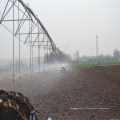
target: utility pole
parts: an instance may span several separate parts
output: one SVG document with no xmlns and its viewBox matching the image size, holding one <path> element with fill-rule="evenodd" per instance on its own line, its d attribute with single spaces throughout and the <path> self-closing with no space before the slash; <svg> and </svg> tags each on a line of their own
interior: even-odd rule
<svg viewBox="0 0 120 120">
<path fill-rule="evenodd" d="M 96 34 L 96 53 L 97 63 L 99 64 L 98 51 L 98 36 Z"/>
</svg>

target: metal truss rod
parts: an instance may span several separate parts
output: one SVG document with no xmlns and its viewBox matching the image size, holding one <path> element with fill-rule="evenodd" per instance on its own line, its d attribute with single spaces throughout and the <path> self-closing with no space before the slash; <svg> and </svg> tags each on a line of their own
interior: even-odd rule
<svg viewBox="0 0 120 120">
<path fill-rule="evenodd" d="M 14 5 L 17 0 L 15 0 L 12 5 L 7 12 L 3 17 L 1 20 L 1 23 L 2 21 L 7 15 Z"/>
<path fill-rule="evenodd" d="M 14 35 L 12 31 L 7 28 L 6 26 L 1 23 L 2 26 L 13 35 Z M 14 36 L 16 37 L 19 41 L 19 38 L 20 37 Z M 21 39 L 20 40 L 23 44 L 24 43 Z M 27 45 L 27 44 L 26 43 L 26 45 Z M 28 46 L 29 46 L 29 45 L 28 44 Z"/>
<path fill-rule="evenodd" d="M 25 20 L 23 21 L 23 23 L 21 24 L 22 21 L 20 22 L 16 31 L 15 36 L 22 26 L 24 24 Z M 25 15 L 26 11 L 24 13 L 22 17 L 22 20 L 24 18 L 24 15 Z M 27 16 L 26 19 L 27 19 Z M 21 26 L 20 25 L 21 25 Z"/>
<path fill-rule="evenodd" d="M 35 43 L 38 38 L 39 34 L 38 34 L 35 39 L 32 46 L 33 47 Z M 32 45 L 32 42 L 31 43 Z"/>
<path fill-rule="evenodd" d="M 34 48 L 38 48 L 39 47 L 39 48 L 44 49 L 44 46 L 40 46 L 40 48 L 38 45 L 38 47 L 34 47 Z M 50 47 L 47 49 L 51 48 L 52 50 L 52 47 Z"/>
<path fill-rule="evenodd" d="M 32 34 L 39 34 L 37 33 L 20 33 L 20 36 L 21 35 Z M 45 34 L 43 33 L 38 33 L 41 34 Z M 18 35 L 19 35 L 19 34 L 15 34 Z M 27 44 L 27 41 L 26 42 Z"/>
<path fill-rule="evenodd" d="M 15 19 L 14 20 L 15 21 L 25 21 L 26 20 L 26 21 L 31 19 Z M 13 21 L 13 20 L 6 20 L 2 20 L 2 22 Z"/>
<path fill-rule="evenodd" d="M 38 43 L 41 42 L 49 42 L 47 41 L 35 41 L 35 42 L 38 42 Z M 29 41 L 25 42 L 28 43 L 29 43 Z M 30 41 L 33 43 L 34 41 Z"/>
<path fill-rule="evenodd" d="M 48 45 L 39 45 L 45 48 L 46 50 L 46 46 Z M 52 47 L 50 44 L 48 47 Z M 33 45 L 36 46 L 40 46 L 38 45 Z"/>
<path fill-rule="evenodd" d="M 44 73 L 45 71 L 45 47 L 44 49 Z"/>
<path fill-rule="evenodd" d="M 45 46 L 45 50 L 47 46 L 48 48 L 48 41 Z M 50 44 L 49 46 L 51 46 Z"/>
<path fill-rule="evenodd" d="M 5 8 L 3 14 L 1 18 L 0 23 L 2 22 L 2 19 L 7 7 L 8 6 L 9 0 L 8 0 Z"/>
<path fill-rule="evenodd" d="M 47 44 L 47 63 L 48 65 L 47 66 L 49 72 L 49 65 L 48 54 L 48 41 Z"/>
<path fill-rule="evenodd" d="M 40 47 L 38 47 L 38 58 L 39 70 L 39 75 L 40 73 Z M 39 23 L 38 25 L 38 35 L 39 33 Z M 38 36 L 38 41 L 39 41 L 40 41 L 39 37 L 41 36 Z M 39 42 L 38 43 L 39 46 Z"/>
<path fill-rule="evenodd" d="M 38 24 L 36 25 L 35 23 L 35 26 L 39 25 L 38 26 L 40 25 L 41 29 L 40 30 L 42 29 L 44 31 L 43 35 L 44 33 L 49 39 L 49 41 L 51 45 L 53 50 L 55 51 L 56 49 L 56 47 L 50 36 L 45 28 L 41 22 L 36 16 L 32 10 L 26 5 L 24 3 L 22 0 L 15 0 L 14 2 L 11 0 L 10 0 L 13 4 L 12 5 L 6 13 L 5 12 L 6 9 L 9 1 L 7 2 L 6 7 L 3 14 L 2 20 L 4 20 L 4 19 L 13 6 L 17 7 L 23 14 L 23 11 L 19 8 L 18 7 L 15 3 L 16 3 L 16 1 L 20 2 L 23 7 L 25 10 L 24 14 L 21 20 L 20 18 L 19 21 L 20 19 L 19 25 L 16 31 L 15 36 L 20 29 L 26 20 L 29 20 L 27 19 L 28 17 L 32 18 L 30 19 L 33 23 L 33 18 L 31 17 L 34 17 Z M 30 34 L 29 33 L 24 43 L 26 43 L 27 39 L 28 39 Z M 22 19 L 24 18 L 24 16 L 27 16 L 26 19 Z M 11 20 L 5 20 L 8 21 L 13 21 Z M 32 34 L 33 29 L 32 31 L 30 31 Z M 27 13 L 28 15 L 26 15 L 26 11 Z M 18 20 L 13 20 L 16 21 Z M 21 23 L 22 21 L 22 25 Z"/>
<path fill-rule="evenodd" d="M 24 12 L 19 8 L 19 10 L 22 11 L 20 12 L 24 14 Z M 15 3 L 14 5 L 17 9 L 18 7 Z M 29 16 L 25 14 L 25 16 L 28 17 L 29 17 Z M 13 4 L 12 0 L 10 0 L 12 2 Z"/>
<path fill-rule="evenodd" d="M 33 66 L 34 68 L 34 64 L 33 57 L 34 57 L 33 52 L 33 46 L 32 49 L 32 76 L 33 74 L 34 69 Z M 31 35 L 31 37 L 32 37 L 32 36 Z"/>
<path fill-rule="evenodd" d="M 19 9 L 24 15 L 24 12 L 19 8 Z M 29 16 L 25 14 L 26 17 L 30 17 Z M 18 8 L 18 6 L 16 5 L 14 6 Z M 22 1 L 22 6 L 24 4 Z M 13 4 L 12 0 L 10 0 L 12 2 Z M 20 1 L 22 0 L 17 0 Z M 29 7 L 28 9 L 30 9 Z M 31 20 L 33 19 L 29 19 Z M 37 26 L 36 24 L 35 26 Z M 27 6 L 26 5 L 26 7 L 27 7 Z M 32 21 L 32 22 L 33 22 L 34 21 Z M 41 29 L 40 28 L 40 30 L 41 30 Z"/>
<path fill-rule="evenodd" d="M 47 37 L 43 35 L 43 37 L 42 41 L 39 45 L 39 48 L 43 42 L 44 44 L 45 37 Z"/>
<path fill-rule="evenodd" d="M 40 61 L 41 63 L 40 58 L 40 47 L 38 47 L 38 60 L 39 64 L 38 62 L 39 66 L 39 75 L 40 73 Z"/>
<path fill-rule="evenodd" d="M 20 64 L 21 60 L 21 57 L 20 54 L 21 56 L 20 51 L 20 46 L 21 48 L 20 43 L 20 29 L 19 31 L 19 80 L 21 77 L 21 62 Z M 18 26 L 19 24 L 19 1 L 18 3 Z"/>
<path fill-rule="evenodd" d="M 14 74 L 15 75 L 14 71 L 15 72 L 14 59 L 14 20 L 13 23 L 13 83 L 14 81 L 14 76 L 15 78 Z M 13 7 L 13 21 L 14 19 L 14 5 Z M 14 0 L 13 1 L 14 3 Z"/>
<path fill-rule="evenodd" d="M 31 41 L 30 39 L 31 44 L 30 42 L 31 46 L 30 45 L 31 49 L 31 53 L 32 57 L 31 55 L 32 59 L 32 67 L 31 65 L 32 69 L 32 76 L 33 74 L 33 52 L 32 41 L 31 43 L 32 39 L 32 33 L 31 35 Z M 30 21 L 31 23 L 31 27 L 32 27 L 32 21 Z M 32 32 L 32 31 L 31 30 L 31 32 Z M 32 29 L 32 28 L 31 28 L 31 29 Z"/>
<path fill-rule="evenodd" d="M 24 4 L 22 0 L 20 0 L 18 1 L 22 3 L 21 4 L 25 6 L 28 10 L 38 22 L 45 33 L 49 39 L 51 43 L 53 50 L 55 51 L 56 48 L 55 43 L 53 46 L 53 42 L 50 36 L 45 28 L 41 22 L 36 16 L 32 10 Z"/>
<path fill-rule="evenodd" d="M 29 10 L 28 12 L 28 8 L 22 0 L 18 0 L 23 6 L 27 12 L 33 23 L 33 20 L 31 16 Z M 30 8 L 29 7 L 29 9 L 30 9 Z"/>
<path fill-rule="evenodd" d="M 30 76 L 31 74 L 31 42 L 30 41 L 31 41 L 29 36 L 29 41 L 30 51 Z M 31 26 L 30 21 L 29 20 L 29 33 L 31 28 L 30 26 Z"/>
<path fill-rule="evenodd" d="M 29 29 L 29 33 L 31 33 L 27 35 L 26 39 L 25 39 L 24 45 L 29 37 L 29 38 L 30 34 L 32 34 L 32 31 L 35 29 L 36 26 L 34 26 L 35 24 L 34 24 L 36 20 L 35 20 L 30 29 Z M 34 26 L 34 27 L 33 27 Z"/>
<path fill-rule="evenodd" d="M 18 0 L 22 5 L 27 12 L 32 21 L 33 21 L 32 17 L 31 16 L 26 8 L 26 5 L 22 3 L 24 2 L 20 1 L 22 0 Z M 10 1 L 13 3 L 11 0 Z"/>
</svg>

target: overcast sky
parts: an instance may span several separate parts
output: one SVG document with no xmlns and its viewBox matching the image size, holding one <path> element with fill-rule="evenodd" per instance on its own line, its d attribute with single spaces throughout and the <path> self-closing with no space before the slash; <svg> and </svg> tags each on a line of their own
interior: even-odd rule
<svg viewBox="0 0 120 120">
<path fill-rule="evenodd" d="M 120 0 L 23 0 L 25 4 L 29 3 L 30 7 L 35 12 L 33 13 L 38 14 L 38 16 L 41 21 L 44 25 L 47 30 L 55 43 L 63 52 L 68 45 L 68 47 L 66 53 L 73 55 L 74 52 L 78 50 L 81 56 L 85 55 L 90 56 L 96 55 L 96 35 L 98 36 L 99 46 L 99 54 L 113 54 L 113 50 L 116 49 L 120 50 Z M 3 32 L 3 30 L 0 26 L 0 30 L 2 30 Z M 0 52 L 1 55 L 3 53 L 1 52 Z M 0 42 L 2 38 L 3 37 L 1 37 Z M 1 33 L 0 36 L 2 36 Z M 3 41 L 2 44 L 4 44 Z M 1 7 L 1 2 L 0 5 Z"/>
</svg>

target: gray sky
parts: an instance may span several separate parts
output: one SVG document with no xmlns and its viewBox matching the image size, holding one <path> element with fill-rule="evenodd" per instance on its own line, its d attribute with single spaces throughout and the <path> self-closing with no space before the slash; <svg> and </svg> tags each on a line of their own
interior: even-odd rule
<svg viewBox="0 0 120 120">
<path fill-rule="evenodd" d="M 61 50 L 64 50 L 68 45 L 68 49 L 65 52 L 72 55 L 75 51 L 79 50 L 80 54 L 80 56 L 85 55 L 89 56 L 96 55 L 96 35 L 98 35 L 99 45 L 99 54 L 112 54 L 114 49 L 116 49 L 120 50 L 120 0 L 23 0 L 26 4 L 29 3 L 30 7 L 31 8 L 32 8 L 35 14 L 38 14 L 38 16 L 41 21 L 44 25 L 47 30 L 55 43 Z M 0 30 L 2 29 L 0 26 Z M 2 36 L 1 33 L 0 36 Z M 3 41 L 2 44 L 4 44 Z M 0 54 L 2 54 L 1 51 Z M 23 57 L 25 56 L 24 54 Z"/>
</svg>

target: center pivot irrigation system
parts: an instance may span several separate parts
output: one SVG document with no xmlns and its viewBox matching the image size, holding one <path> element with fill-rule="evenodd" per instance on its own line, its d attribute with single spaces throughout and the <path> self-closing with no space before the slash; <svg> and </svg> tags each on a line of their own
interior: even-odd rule
<svg viewBox="0 0 120 120">
<path fill-rule="evenodd" d="M 21 72 L 20 58 L 21 60 L 21 42 L 22 42 L 30 47 L 30 75 L 32 71 L 32 56 L 33 48 L 37 48 L 38 50 L 39 68 L 39 73 L 40 71 L 40 49 L 43 49 L 45 56 L 45 49 L 47 53 L 49 52 L 53 52 L 57 53 L 61 51 L 56 47 L 56 46 L 46 29 L 39 19 L 37 15 L 35 15 L 33 11 L 29 6 L 29 4 L 26 5 L 22 0 L 7 0 L 3 11 L 1 15 L 2 15 L 1 17 L 0 24 L 6 28 L 11 34 L 12 32 L 13 38 L 13 81 L 15 78 L 15 39 L 16 37 L 19 41 L 19 76 Z M 5 24 L 9 22 L 9 26 L 8 24 Z"/>
</svg>

